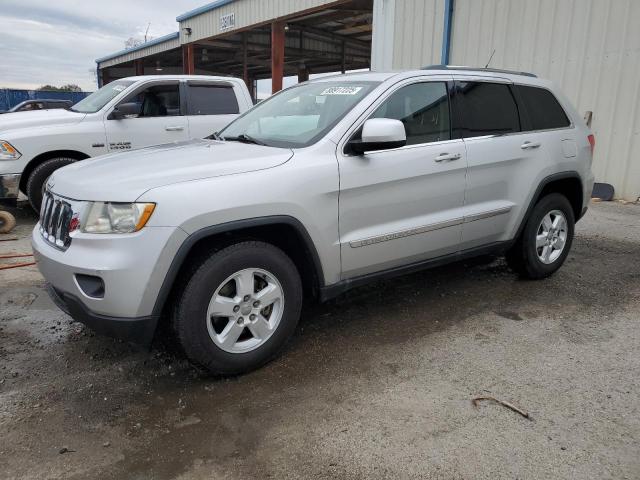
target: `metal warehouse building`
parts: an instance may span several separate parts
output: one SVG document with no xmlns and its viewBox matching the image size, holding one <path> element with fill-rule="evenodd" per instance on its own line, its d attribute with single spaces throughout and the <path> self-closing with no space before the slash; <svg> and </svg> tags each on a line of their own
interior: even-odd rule
<svg viewBox="0 0 640 480">
<path fill-rule="evenodd" d="M 425 65 L 442 63 L 483 67 L 491 59 L 491 67 L 534 72 L 557 83 L 580 112 L 593 111 L 592 125 L 597 141 L 593 170 L 598 181 L 613 183 L 617 196 L 636 201 L 640 194 L 640 4 L 637 0 L 237 0 L 219 0 L 177 17 L 178 31 L 140 46 L 98 59 L 99 83 L 135 74 L 171 73 L 222 74 L 243 77 L 253 93 L 256 79 L 272 78 L 272 91 L 282 89 L 282 76 L 297 75 L 300 82 L 308 79 L 309 74 L 368 68 L 379 70 L 420 68 Z"/>
</svg>

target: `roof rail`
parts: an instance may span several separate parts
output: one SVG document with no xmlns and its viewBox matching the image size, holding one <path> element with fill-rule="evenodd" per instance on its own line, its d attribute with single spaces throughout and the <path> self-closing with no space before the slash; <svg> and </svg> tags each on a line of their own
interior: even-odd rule
<svg viewBox="0 0 640 480">
<path fill-rule="evenodd" d="M 506 74 L 519 75 L 537 78 L 537 75 L 528 72 L 514 71 L 501 69 L 487 68 L 477 68 L 466 66 L 439 65 L 438 65 L 430 65 L 422 68 L 422 70 L 445 70 L 468 71 L 477 71 L 493 73 L 499 73 Z"/>
</svg>

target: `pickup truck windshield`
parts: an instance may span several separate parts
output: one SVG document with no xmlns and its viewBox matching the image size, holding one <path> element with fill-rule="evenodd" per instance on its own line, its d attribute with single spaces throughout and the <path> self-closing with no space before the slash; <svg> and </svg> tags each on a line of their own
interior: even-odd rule
<svg viewBox="0 0 640 480">
<path fill-rule="evenodd" d="M 70 108 L 71 111 L 82 113 L 94 113 L 100 110 L 111 100 L 135 82 L 133 81 L 121 80 L 109 83 L 77 103 Z"/>
<path fill-rule="evenodd" d="M 345 114 L 365 97 L 379 82 L 366 81 L 362 82 L 341 81 L 329 82 L 313 83 L 292 87 L 258 104 L 219 133 L 217 137 L 226 140 L 248 142 L 283 148 L 299 148 L 311 145 L 324 136 Z"/>
</svg>

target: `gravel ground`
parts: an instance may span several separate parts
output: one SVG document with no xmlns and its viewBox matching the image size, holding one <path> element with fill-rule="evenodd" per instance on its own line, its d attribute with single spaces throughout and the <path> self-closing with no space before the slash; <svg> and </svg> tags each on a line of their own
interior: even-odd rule
<svg viewBox="0 0 640 480">
<path fill-rule="evenodd" d="M 357 289 L 327 304 L 308 308 L 295 337 L 282 357 L 252 374 L 230 379 L 207 378 L 156 345 L 149 353 L 94 334 L 56 309 L 42 290 L 42 278 L 34 267 L 0 271 L 0 470 L 2 478 L 100 479 L 393 478 L 450 479 L 573 479 L 640 478 L 640 330 L 640 206 L 597 202 L 578 225 L 573 250 L 565 266 L 552 278 L 537 282 L 519 281 L 500 260 L 460 263 Z M 0 253 L 30 251 L 28 236 L 36 218 L 21 210 L 16 242 L 0 242 Z M 531 421 L 496 403 L 470 404 L 475 395 L 490 395 L 514 404 L 530 413 Z"/>
</svg>

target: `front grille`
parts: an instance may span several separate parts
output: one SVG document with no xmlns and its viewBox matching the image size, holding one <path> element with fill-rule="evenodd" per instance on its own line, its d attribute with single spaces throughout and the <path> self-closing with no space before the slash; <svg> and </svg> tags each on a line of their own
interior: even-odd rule
<svg viewBox="0 0 640 480">
<path fill-rule="evenodd" d="M 73 215 L 72 205 L 60 198 L 56 198 L 54 195 L 46 191 L 43 199 L 40 217 L 40 233 L 46 241 L 60 249 L 66 250 L 69 246 L 71 242 L 71 238 L 69 234 L 69 228 Z"/>
</svg>

